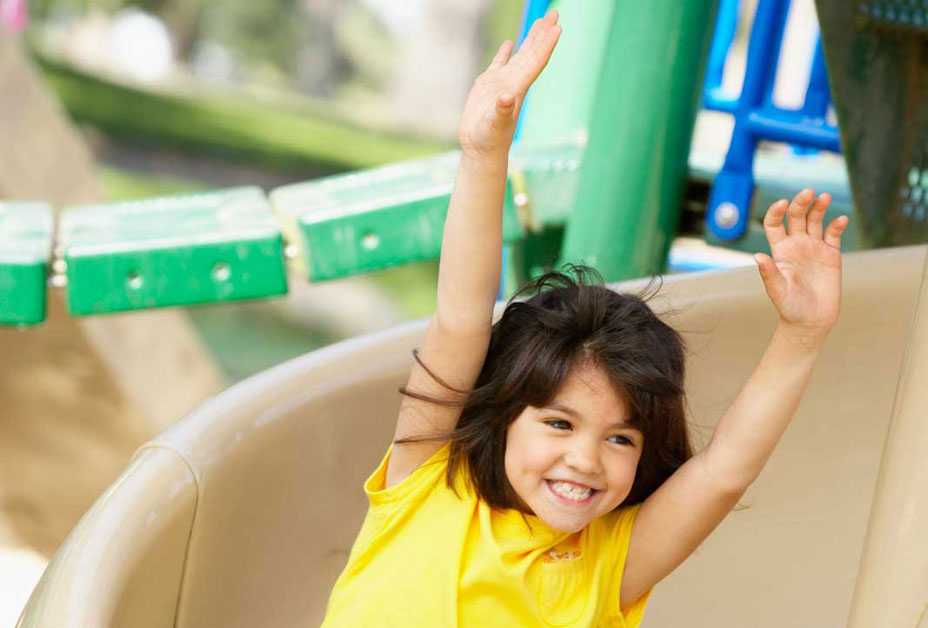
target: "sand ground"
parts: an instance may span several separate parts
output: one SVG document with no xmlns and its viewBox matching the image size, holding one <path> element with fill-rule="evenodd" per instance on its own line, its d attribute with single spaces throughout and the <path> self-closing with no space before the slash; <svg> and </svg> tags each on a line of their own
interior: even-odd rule
<svg viewBox="0 0 928 628">
<path fill-rule="evenodd" d="M 136 448 L 153 434 L 146 421 L 133 410 L 117 390 L 102 364 L 67 317 L 60 295 L 51 294 L 47 324 L 25 330 L 0 328 L 0 461 L 0 627 L 13 626 L 21 608 L 45 567 L 45 563 L 88 507 L 126 465 Z"/>
</svg>

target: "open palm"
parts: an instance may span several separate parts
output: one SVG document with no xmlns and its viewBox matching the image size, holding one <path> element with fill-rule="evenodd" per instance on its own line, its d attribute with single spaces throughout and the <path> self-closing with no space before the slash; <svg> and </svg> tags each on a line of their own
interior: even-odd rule
<svg viewBox="0 0 928 628">
<path fill-rule="evenodd" d="M 841 216 L 831 221 L 826 229 L 823 224 L 826 211 L 831 199 L 826 193 L 816 197 L 812 190 L 805 188 L 790 201 L 782 200 L 770 206 L 764 218 L 764 228 L 771 247 L 772 257 L 762 254 L 754 255 L 768 295 L 780 314 L 781 319 L 788 324 L 808 329 L 827 330 L 836 322 L 840 308 L 842 263 L 840 250 L 842 234 L 848 223 L 848 216 Z M 788 215 L 788 224 L 784 227 L 784 218 Z"/>
<path fill-rule="evenodd" d="M 520 107 L 527 91 L 546 65 L 556 45 L 561 31 L 557 12 L 553 10 L 536 21 L 516 54 L 512 55 L 514 45 L 510 40 L 503 43 L 488 67 L 476 80 L 468 96 L 464 109 L 459 130 L 459 140 L 463 150 L 483 154 L 509 150 Z"/>
</svg>

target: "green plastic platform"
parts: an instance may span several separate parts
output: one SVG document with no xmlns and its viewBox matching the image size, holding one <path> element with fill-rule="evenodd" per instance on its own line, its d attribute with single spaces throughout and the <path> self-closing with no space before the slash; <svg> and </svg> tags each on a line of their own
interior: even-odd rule
<svg viewBox="0 0 928 628">
<path fill-rule="evenodd" d="M 51 208 L 46 203 L 32 202 L 0 203 L 0 325 L 30 325 L 42 322 L 46 315 L 46 281 L 53 237 L 53 216 Z"/>
<path fill-rule="evenodd" d="M 137 309 L 267 297 L 285 294 L 287 289 L 282 235 L 263 192 L 254 186 L 190 195 L 69 208 L 62 213 L 59 243 L 66 264 L 69 311 L 75 315 L 98 314 Z"/>
<path fill-rule="evenodd" d="M 298 244 L 299 252 L 297 259 L 301 272 L 313 281 L 328 280 L 435 257 L 439 252 L 445 215 L 452 188 L 458 159 L 454 152 L 350 174 L 334 176 L 275 189 L 270 196 L 275 211 L 282 221 L 289 240 Z M 513 236 L 514 213 L 507 211 L 507 236 Z"/>
<path fill-rule="evenodd" d="M 298 264 L 300 271 L 312 281 L 329 280 L 439 257 L 445 218 L 460 156 L 458 151 L 346 175 L 335 176 L 276 189 L 269 196 L 290 240 L 299 246 Z M 575 140 L 553 144 L 520 145 L 513 149 L 510 164 L 510 175 L 503 217 L 503 240 L 508 244 L 524 237 L 524 227 L 565 220 L 573 199 L 582 147 Z"/>
</svg>

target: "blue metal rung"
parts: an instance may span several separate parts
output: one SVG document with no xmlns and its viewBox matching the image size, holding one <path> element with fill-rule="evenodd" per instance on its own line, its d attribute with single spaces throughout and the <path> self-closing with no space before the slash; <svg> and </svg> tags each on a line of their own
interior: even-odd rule
<svg viewBox="0 0 928 628">
<path fill-rule="evenodd" d="M 727 95 L 723 90 L 722 86 L 726 61 L 737 30 L 738 14 L 740 0 L 720 0 L 715 32 L 709 53 L 703 99 L 705 108 L 729 113 L 733 113 L 737 107 L 738 98 Z"/>
<path fill-rule="evenodd" d="M 704 105 L 708 109 L 726 112 L 734 115 L 735 125 L 725 162 L 714 182 L 707 215 L 707 228 L 713 236 L 722 240 L 739 239 L 746 232 L 750 203 L 754 189 L 753 162 L 758 143 L 762 140 L 790 143 L 799 154 L 822 150 L 841 151 L 838 129 L 826 120 L 830 101 L 824 57 L 820 41 L 817 41 L 804 104 L 799 110 L 786 110 L 773 104 L 773 94 L 779 57 L 791 0 L 760 0 L 751 33 L 744 81 L 741 94 L 733 98 L 721 89 L 725 58 L 731 46 L 737 23 L 738 0 L 722 0 L 704 93 Z"/>
</svg>

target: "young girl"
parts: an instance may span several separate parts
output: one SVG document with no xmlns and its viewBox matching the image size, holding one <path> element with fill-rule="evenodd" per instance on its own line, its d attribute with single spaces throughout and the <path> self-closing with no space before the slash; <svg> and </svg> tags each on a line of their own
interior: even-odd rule
<svg viewBox="0 0 928 628">
<path fill-rule="evenodd" d="M 438 286 L 438 304 L 403 394 L 393 445 L 364 487 L 371 506 L 346 566 L 331 595 L 324 627 L 411 626 L 639 626 L 651 588 L 681 564 L 719 524 L 760 472 L 793 415 L 824 339 L 838 317 L 841 276 L 840 236 L 848 221 L 842 216 L 823 229 L 823 217 L 830 198 L 804 190 L 789 203 L 782 200 L 769 208 L 764 223 L 774 256 L 756 255 L 763 283 L 781 318 L 763 359 L 701 452 L 692 455 L 683 416 L 684 350 L 681 338 L 638 297 L 618 294 L 590 280 L 588 269 L 573 267 L 575 276 L 549 272 L 521 293 L 530 299 L 510 302 L 495 326 L 491 319 L 500 270 L 501 216 L 510 144 L 521 100 L 552 54 L 560 33 L 555 11 L 536 22 L 518 53 L 511 57 L 512 43 L 505 42 L 469 94 L 460 126 L 461 162 L 445 226 Z"/>
</svg>

